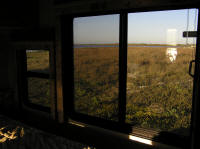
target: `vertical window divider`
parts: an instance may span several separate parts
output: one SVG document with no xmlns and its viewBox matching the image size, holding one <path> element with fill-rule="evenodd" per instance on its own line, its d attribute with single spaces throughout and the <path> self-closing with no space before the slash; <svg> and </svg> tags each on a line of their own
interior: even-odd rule
<svg viewBox="0 0 200 149">
<path fill-rule="evenodd" d="M 54 43 L 50 50 L 49 57 L 50 73 L 49 77 L 50 81 L 50 93 L 51 109 L 51 113 L 52 119 L 57 120 L 57 116 L 56 113 L 57 109 L 56 98 L 56 79 L 55 81 L 56 77 L 56 72 L 54 71 L 56 71 L 55 67 L 56 69 L 55 56 L 55 45 Z"/>
<path fill-rule="evenodd" d="M 120 28 L 119 37 L 119 112 L 118 110 L 119 122 L 120 124 L 124 124 L 125 123 L 126 111 L 126 89 L 127 71 L 127 43 L 128 25 L 128 13 L 124 12 L 125 13 L 120 13 L 120 25 L 119 30 Z"/>
<path fill-rule="evenodd" d="M 200 48 L 200 24 L 199 20 L 200 18 L 200 14 L 198 13 L 197 31 L 196 51 L 195 60 L 195 65 L 194 80 L 193 89 L 192 106 L 191 121 L 190 134 L 190 138 L 191 144 L 190 144 L 191 149 L 199 148 L 200 146 L 199 139 L 199 128 L 200 120 L 199 116 L 200 110 L 199 106 L 200 104 L 200 99 L 199 101 L 200 95 L 199 91 L 200 87 Z M 197 9 L 200 10 L 200 8 Z"/>
<path fill-rule="evenodd" d="M 73 49 L 73 16 L 67 16 L 66 20 L 66 16 L 62 16 L 61 19 L 61 27 L 59 31 L 60 33 L 61 39 L 59 39 L 60 41 L 59 53 L 57 56 L 57 61 L 59 61 L 57 64 L 60 70 L 59 71 L 59 76 L 57 73 L 57 78 L 59 81 L 59 87 L 58 85 L 56 90 L 60 92 L 59 99 L 57 99 L 57 109 L 60 116 L 60 120 L 58 121 L 68 121 L 69 115 L 75 114 L 74 113 L 74 65 L 73 58 L 74 60 Z M 71 77 L 66 77 L 66 76 L 70 76 Z M 67 93 L 64 91 L 68 91 Z M 59 120 L 59 115 L 58 118 Z"/>
</svg>

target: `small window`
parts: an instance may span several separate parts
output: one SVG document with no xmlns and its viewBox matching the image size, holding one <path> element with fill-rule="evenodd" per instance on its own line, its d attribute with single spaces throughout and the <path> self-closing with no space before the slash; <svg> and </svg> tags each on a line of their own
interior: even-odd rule
<svg viewBox="0 0 200 149">
<path fill-rule="evenodd" d="M 49 69 L 49 51 L 45 50 L 26 50 L 27 71 L 27 78 L 28 96 L 28 103 L 41 106 L 44 107 L 50 107 L 50 92 Z"/>
</svg>

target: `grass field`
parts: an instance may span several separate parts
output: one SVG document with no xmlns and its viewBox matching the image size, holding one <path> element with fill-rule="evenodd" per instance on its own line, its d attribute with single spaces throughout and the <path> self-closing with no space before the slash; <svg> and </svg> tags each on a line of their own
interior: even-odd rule
<svg viewBox="0 0 200 149">
<path fill-rule="evenodd" d="M 166 55 L 166 48 L 162 47 L 128 47 L 128 53 L 127 86 L 127 99 L 126 122 L 146 128 L 155 128 L 163 130 L 171 130 L 179 128 L 188 128 L 190 125 L 192 98 L 192 90 L 193 80 L 188 74 L 188 70 L 189 62 L 192 58 L 193 48 L 177 48 L 178 54 L 175 61 L 172 63 Z M 112 120 L 117 120 L 118 107 L 118 74 L 119 70 L 118 65 L 119 61 L 118 56 L 118 48 L 105 47 L 107 48 L 85 48 L 75 49 L 74 53 L 75 77 L 75 107 L 77 112 Z"/>
<path fill-rule="evenodd" d="M 105 48 L 87 48 L 75 49 L 74 54 L 74 62 L 75 68 L 74 72 L 75 82 L 75 110 L 82 113 L 103 118 L 113 120 L 117 120 L 118 108 L 118 74 L 119 70 L 118 66 L 119 62 L 118 57 L 118 52 L 117 48 L 109 47 Z"/>
<path fill-rule="evenodd" d="M 175 61 L 172 63 L 166 55 L 166 48 L 139 48 L 128 48 L 128 65 L 127 88 L 127 110 L 126 119 L 128 123 L 134 123 L 138 124 L 143 127 L 152 128 L 159 128 L 163 130 L 170 130 L 178 128 L 188 128 L 190 124 L 191 111 L 192 99 L 192 94 L 193 80 L 188 74 L 188 70 L 189 62 L 192 58 L 192 52 L 193 48 L 178 48 L 178 54 Z"/>
<path fill-rule="evenodd" d="M 170 130 L 182 128 L 189 128 L 191 116 L 192 94 L 193 80 L 188 74 L 189 61 L 193 59 L 194 48 L 184 47 L 177 48 L 178 53 L 175 61 L 171 62 L 166 54 L 166 47 L 129 47 L 128 51 L 127 86 L 126 122 L 135 125 L 146 128 L 154 128 L 164 130 Z M 119 85 L 118 81 L 119 77 L 119 52 L 117 47 L 100 47 L 96 48 L 74 48 L 74 66 L 75 100 L 75 110 L 78 112 L 93 116 L 99 117 L 111 120 L 117 121 L 118 109 L 118 105 Z M 50 106 L 49 97 L 49 80 L 34 78 L 29 78 L 29 98 L 31 102 L 47 106 Z M 44 72 L 48 70 L 49 64 L 48 52 L 29 52 L 27 55 L 28 70 L 34 70 Z"/>
<path fill-rule="evenodd" d="M 41 105 L 46 107 L 50 107 L 50 91 L 49 80 L 47 79 L 38 78 L 34 77 L 29 77 L 28 80 L 28 97 L 30 102 L 36 104 Z M 27 52 L 27 70 L 30 71 L 40 72 L 44 73 L 48 73 L 49 71 L 49 52 L 47 51 L 38 51 L 34 52 Z"/>
</svg>

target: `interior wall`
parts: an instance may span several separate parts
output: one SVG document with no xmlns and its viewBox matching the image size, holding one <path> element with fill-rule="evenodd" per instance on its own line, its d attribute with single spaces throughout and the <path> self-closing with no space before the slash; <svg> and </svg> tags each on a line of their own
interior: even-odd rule
<svg viewBox="0 0 200 149">
<path fill-rule="evenodd" d="M 7 74 L 11 73 L 12 69 L 8 69 L 12 67 L 12 66 L 8 65 L 10 64 L 9 59 L 11 53 L 10 50 L 10 46 L 9 44 L 7 31 L 2 32 L 0 29 L 0 46 L 1 44 L 0 51 L 0 82 L 1 82 L 0 84 L 0 88 L 11 88 L 12 84 L 11 86 L 9 79 L 10 80 L 9 76 L 11 76 Z"/>
<path fill-rule="evenodd" d="M 18 109 L 17 97 L 16 99 L 17 89 L 17 75 L 16 68 L 17 70 L 16 64 L 16 60 L 15 51 L 10 41 L 10 32 L 12 32 L 8 29 L 3 28 L 3 29 L 0 28 L 0 71 L 0 110 L 1 112 L 12 113 L 11 111 L 16 111 L 17 107 Z"/>
<path fill-rule="evenodd" d="M 39 1 L 39 24 L 41 28 L 46 28 L 44 27 L 51 28 L 55 26 L 55 17 L 54 4 L 54 0 L 43 0 Z"/>
<path fill-rule="evenodd" d="M 27 0 L 29 1 L 24 0 L 16 1 L 7 0 L 5 1 L 1 1 L 0 4 L 0 26 L 13 27 L 17 27 L 15 26 L 22 27 L 32 27 L 37 25 L 38 23 L 38 0 Z"/>
</svg>

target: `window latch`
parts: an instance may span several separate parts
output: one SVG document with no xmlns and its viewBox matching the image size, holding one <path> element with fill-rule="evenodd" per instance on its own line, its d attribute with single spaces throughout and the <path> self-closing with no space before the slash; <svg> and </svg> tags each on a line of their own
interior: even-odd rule
<svg viewBox="0 0 200 149">
<path fill-rule="evenodd" d="M 189 66 L 189 75 L 194 78 L 194 74 L 192 74 L 192 71 L 193 63 L 195 63 L 195 60 L 191 60 Z"/>
</svg>

